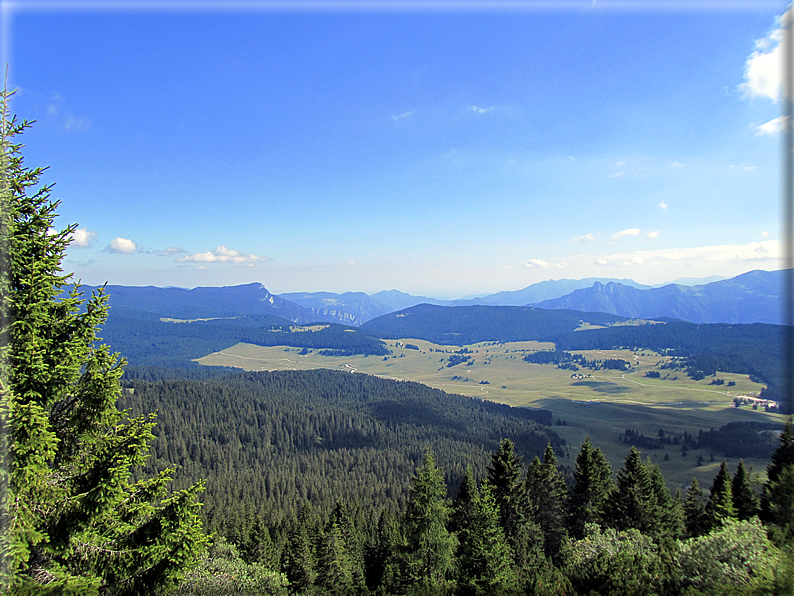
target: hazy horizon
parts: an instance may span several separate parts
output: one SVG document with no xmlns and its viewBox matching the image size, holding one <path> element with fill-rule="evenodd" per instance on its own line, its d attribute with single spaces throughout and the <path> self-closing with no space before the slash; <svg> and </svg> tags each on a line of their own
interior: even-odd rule
<svg viewBox="0 0 794 596">
<path fill-rule="evenodd" d="M 547 279 L 626 278 L 647 285 L 781 268 L 780 183 L 780 19 L 789 5 L 784 2 L 704 2 L 666 7 L 664 2 L 529 2 L 501 5 L 431 2 L 424 8 L 377 4 L 252 2 L 234 11 L 218 3 L 87 4 L 67 1 L 58 4 L 12 3 L 3 9 L 3 52 L 13 90 L 12 113 L 38 122 L 21 137 L 27 166 L 51 166 L 43 178 L 61 202 L 59 225 L 80 224 L 63 269 L 89 285 L 221 286 L 260 282 L 273 293 L 362 291 L 370 294 L 387 289 L 445 299 L 516 290 Z"/>
</svg>

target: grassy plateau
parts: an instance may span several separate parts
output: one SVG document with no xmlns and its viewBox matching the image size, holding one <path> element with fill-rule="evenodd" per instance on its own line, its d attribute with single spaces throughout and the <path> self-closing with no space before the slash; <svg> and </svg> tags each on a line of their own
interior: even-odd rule
<svg viewBox="0 0 794 596">
<path fill-rule="evenodd" d="M 561 464 L 573 467 L 578 447 L 587 435 L 605 454 L 615 470 L 620 467 L 631 445 L 619 440 L 619 435 L 632 428 L 648 437 L 657 437 L 660 429 L 667 434 L 688 432 L 692 435 L 738 421 L 784 422 L 784 416 L 745 406 L 736 409 L 733 404 L 734 396 L 758 394 L 764 386 L 750 380 L 747 375 L 719 372 L 714 376 L 695 382 L 680 371 L 661 368 L 670 359 L 648 350 L 575 351 L 589 360 L 622 359 L 632 364 L 628 371 L 581 368 L 576 371 L 561 369 L 553 364 L 533 364 L 522 360 L 526 354 L 541 350 L 554 350 L 554 344 L 530 341 L 506 343 L 484 342 L 467 346 L 441 346 L 420 339 L 386 340 L 390 356 L 321 356 L 315 351 L 289 347 L 264 347 L 241 343 L 196 360 L 202 365 L 238 367 L 248 371 L 330 369 L 362 373 L 398 380 L 416 381 L 445 391 L 522 407 L 537 407 L 550 410 L 556 422 L 555 429 L 568 443 L 568 452 L 559 454 Z M 684 454 L 680 446 L 667 445 L 664 449 L 642 450 L 654 463 L 659 464 L 672 489 L 687 486 L 694 476 L 708 490 L 723 457 L 706 449 L 690 450 Z M 764 481 L 766 460 L 746 458 L 758 483 Z M 649 371 L 659 372 L 659 378 L 645 377 Z M 715 378 L 725 380 L 723 385 L 711 384 Z M 728 459 L 732 472 L 738 462 Z"/>
</svg>

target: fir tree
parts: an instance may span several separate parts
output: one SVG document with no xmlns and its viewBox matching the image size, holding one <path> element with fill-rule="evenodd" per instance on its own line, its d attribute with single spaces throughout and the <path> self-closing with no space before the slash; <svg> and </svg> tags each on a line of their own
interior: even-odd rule
<svg viewBox="0 0 794 596">
<path fill-rule="evenodd" d="M 309 503 L 305 503 L 301 509 L 298 517 L 293 523 L 288 538 L 288 542 L 284 550 L 282 566 L 291 586 L 299 590 L 305 591 L 314 586 L 317 575 L 317 561 L 314 542 L 316 521 Z"/>
<path fill-rule="evenodd" d="M 779 500 L 785 496 L 785 491 L 780 492 L 783 486 L 778 483 L 781 476 L 787 468 L 794 466 L 794 429 L 790 418 L 786 424 L 783 432 L 780 437 L 780 443 L 770 458 L 770 462 L 767 466 L 767 481 L 763 488 L 761 500 L 761 517 L 766 522 L 775 523 L 776 515 L 773 514 L 772 509 L 783 512 L 794 505 Z M 778 488 L 774 496 L 771 492 L 773 485 Z"/>
<path fill-rule="evenodd" d="M 732 491 L 733 505 L 739 519 L 743 521 L 751 518 L 758 514 L 759 510 L 759 500 L 758 496 L 751 486 L 750 475 L 744 464 L 743 460 L 740 459 L 737 469 L 733 477 L 731 487 Z"/>
<path fill-rule="evenodd" d="M 629 453 L 624 461 L 624 467 L 617 473 L 617 489 L 613 503 L 611 515 L 611 524 L 617 528 L 626 530 L 633 528 L 646 535 L 655 536 L 659 534 L 659 523 L 657 518 L 658 506 L 654 484 L 648 469 L 642 460 L 638 451 L 632 446 Z"/>
<path fill-rule="evenodd" d="M 520 520 L 525 498 L 524 488 L 521 484 L 522 464 L 521 457 L 515 453 L 513 442 L 509 439 L 503 439 L 496 453 L 492 455 L 491 463 L 487 468 L 487 481 L 491 486 L 500 514 L 500 523 L 509 537 L 515 534 L 516 528 Z"/>
<path fill-rule="evenodd" d="M 733 506 L 731 479 L 726 461 L 723 461 L 717 474 L 714 479 L 710 493 L 709 499 L 705 509 L 707 523 L 710 529 L 721 527 L 726 519 L 732 519 L 736 517 L 736 511 Z"/>
<path fill-rule="evenodd" d="M 515 566 L 520 576 L 527 580 L 539 564 L 539 551 L 543 545 L 542 532 L 538 525 L 530 518 L 529 505 L 527 498 L 525 485 L 521 482 L 522 468 L 522 458 L 515 453 L 514 444 L 510 439 L 503 439 L 496 453 L 492 455 L 491 463 L 487 468 L 487 478 L 485 482 L 491 486 L 499 512 L 499 520 L 511 550 Z"/>
<path fill-rule="evenodd" d="M 3 429 L 0 519 L 0 592 L 25 593 L 137 594 L 174 584 L 186 568 L 198 559 L 206 543 L 198 515 L 197 495 L 202 485 L 167 495 L 172 469 L 132 484 L 130 470 L 146 461 L 154 416 L 131 419 L 116 407 L 124 361 L 100 343 L 95 330 L 108 318 L 107 296 L 100 290 L 85 301 L 77 284 L 63 297 L 71 278 L 60 267 L 76 225 L 54 232 L 58 202 L 51 200 L 51 186 L 40 185 L 43 168 L 29 169 L 23 163 L 20 144 L 14 141 L 29 125 L 8 115 L 8 92 L 2 92 L 2 181 L 0 188 L 0 293 L 2 300 L 2 377 L 0 381 L 0 419 Z"/>
<path fill-rule="evenodd" d="M 556 458 L 550 443 L 545 450 L 543 463 L 536 457 L 530 465 L 527 473 L 526 484 L 526 491 L 530 506 L 531 515 L 536 524 L 542 529 L 544 537 L 544 551 L 547 557 L 555 557 L 567 535 L 566 523 L 567 497 L 568 492 L 566 484 L 557 469 Z"/>
<path fill-rule="evenodd" d="M 687 538 L 697 537 L 708 533 L 708 525 L 705 513 L 705 505 L 703 499 L 703 492 L 697 479 L 693 477 L 691 484 L 687 492 L 687 496 L 683 507 L 685 530 L 685 534 Z"/>
<path fill-rule="evenodd" d="M 770 463 L 767 467 L 768 482 L 764 485 L 761 503 L 762 516 L 765 522 L 776 525 L 774 540 L 779 544 L 789 543 L 794 540 L 794 431 L 790 418 L 780 438 L 780 444 L 772 455 Z"/>
<path fill-rule="evenodd" d="M 247 564 L 256 563 L 261 563 L 268 569 L 274 570 L 278 568 L 278 563 L 276 555 L 276 547 L 272 539 L 269 529 L 264 523 L 261 517 L 257 516 L 252 527 L 248 537 L 241 549 L 242 558 Z"/>
<path fill-rule="evenodd" d="M 672 546 L 672 541 L 677 540 L 683 532 L 684 522 L 680 500 L 673 497 L 667 487 L 665 479 L 659 466 L 648 461 L 646 465 L 649 471 L 651 482 L 656 500 L 657 533 L 654 537 L 658 540 L 662 538 L 667 539 L 668 546 Z"/>
<path fill-rule="evenodd" d="M 318 564 L 318 573 L 317 584 L 321 589 L 323 594 L 342 596 L 361 594 L 362 585 L 357 585 L 354 576 L 354 565 L 344 539 L 342 531 L 337 523 L 333 522 L 326 530 L 321 543 Z"/>
<path fill-rule="evenodd" d="M 479 492 L 477 487 L 477 483 L 471 465 L 468 465 L 464 474 L 457 496 L 453 502 L 449 528 L 451 532 L 457 533 L 465 529 L 468 523 Z"/>
<path fill-rule="evenodd" d="M 612 472 L 608 462 L 600 449 L 593 449 L 590 440 L 587 436 L 582 444 L 576 460 L 576 469 L 574 473 L 575 484 L 571 490 L 569 512 L 569 527 L 573 536 L 578 539 L 583 538 L 585 524 L 592 523 L 603 525 L 607 518 L 607 507 L 615 487 L 611 477 Z"/>
<path fill-rule="evenodd" d="M 480 493 L 475 492 L 472 497 L 470 511 L 459 535 L 458 564 L 458 594 L 468 596 L 512 593 L 518 589 L 517 578 L 513 570 L 510 552 L 503 530 L 499 523 L 499 512 L 490 483 L 485 483 Z"/>
<path fill-rule="evenodd" d="M 452 585 L 451 579 L 454 569 L 454 557 L 457 546 L 457 537 L 447 530 L 450 512 L 446 497 L 446 488 L 441 472 L 436 466 L 433 456 L 427 451 L 421 464 L 411 481 L 408 501 L 403 519 L 403 533 L 405 541 L 402 560 L 402 580 L 412 593 L 423 594 L 441 594 L 450 589 Z"/>
</svg>

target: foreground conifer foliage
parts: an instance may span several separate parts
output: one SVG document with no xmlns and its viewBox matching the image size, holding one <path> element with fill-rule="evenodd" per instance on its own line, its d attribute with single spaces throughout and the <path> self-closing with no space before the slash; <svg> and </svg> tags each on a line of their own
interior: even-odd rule
<svg viewBox="0 0 794 596">
<path fill-rule="evenodd" d="M 107 318 L 107 297 L 100 291 L 84 301 L 78 286 L 64 299 L 57 299 L 71 278 L 63 273 L 60 265 L 76 225 L 57 232 L 53 228 L 58 202 L 51 199 L 51 187 L 39 183 L 44 169 L 26 167 L 16 138 L 30 125 L 9 115 L 8 100 L 12 93 L 2 92 L 2 181 L 0 203 L 2 327 L 0 394 L 0 422 L 2 429 L 0 483 L 0 594 L 142 594 L 174 583 L 200 554 L 205 544 L 196 498 L 202 484 L 169 494 L 170 470 L 131 484 L 130 469 L 145 462 L 154 416 L 131 418 L 116 407 L 124 361 L 97 341 L 96 330 Z"/>
</svg>

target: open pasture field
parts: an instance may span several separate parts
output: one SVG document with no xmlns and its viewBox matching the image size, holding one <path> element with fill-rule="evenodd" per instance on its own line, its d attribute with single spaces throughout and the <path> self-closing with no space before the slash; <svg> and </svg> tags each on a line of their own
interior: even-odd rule
<svg viewBox="0 0 794 596">
<path fill-rule="evenodd" d="M 680 371 L 661 368 L 670 359 L 648 350 L 574 351 L 589 360 L 621 359 L 633 364 L 631 371 L 581 368 L 576 371 L 558 368 L 553 364 L 533 364 L 522 360 L 527 353 L 553 349 L 553 344 L 532 341 L 505 343 L 484 342 L 467 346 L 444 346 L 421 340 L 404 339 L 385 341 L 392 353 L 388 356 L 321 356 L 315 351 L 289 347 L 263 347 L 241 343 L 197 360 L 201 365 L 238 367 L 247 370 L 304 370 L 321 368 L 363 373 L 399 380 L 417 381 L 445 391 L 504 403 L 514 406 L 537 407 L 551 411 L 557 424 L 554 429 L 569 443 L 568 453 L 559 454 L 562 464 L 573 466 L 579 444 L 589 435 L 594 444 L 601 447 L 615 469 L 621 466 L 631 444 L 619 441 L 619 435 L 630 428 L 650 437 L 657 437 L 660 429 L 666 434 L 687 432 L 692 435 L 736 421 L 784 422 L 784 417 L 748 407 L 734 408 L 734 396 L 759 393 L 763 386 L 750 380 L 747 375 L 718 372 L 716 376 L 694 381 Z M 686 486 L 695 475 L 707 491 L 723 456 L 704 449 L 690 450 L 684 455 L 680 446 L 669 445 L 663 449 L 641 450 L 661 466 L 672 488 Z M 755 473 L 763 473 L 767 461 L 747 458 Z M 648 371 L 659 372 L 660 378 L 645 377 Z M 710 384 L 716 379 L 725 380 L 723 385 Z M 732 471 L 738 462 L 728 460 Z"/>
</svg>

